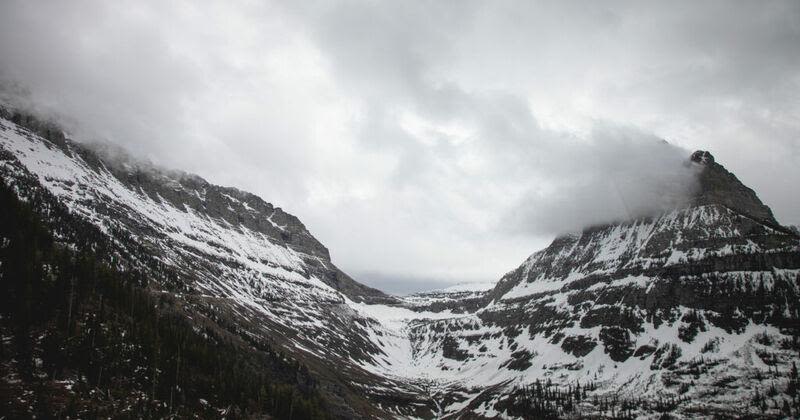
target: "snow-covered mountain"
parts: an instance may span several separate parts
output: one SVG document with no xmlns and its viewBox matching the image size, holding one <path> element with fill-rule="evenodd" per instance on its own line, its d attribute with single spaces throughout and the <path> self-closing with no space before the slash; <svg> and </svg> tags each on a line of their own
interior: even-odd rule
<svg viewBox="0 0 800 420">
<path fill-rule="evenodd" d="M 108 158 L 66 138 L 59 128 L 5 109 L 0 118 L 0 176 L 24 199 L 46 197 L 67 207 L 72 217 L 93 223 L 113 244 L 108 260 L 120 269 L 140 268 L 160 273 L 154 288 L 175 297 L 192 313 L 202 314 L 231 332 L 268 345 L 307 365 L 337 417 L 353 418 L 497 418 L 537 418 L 603 415 L 656 416 L 665 411 L 686 418 L 719 415 L 777 415 L 797 398 L 791 379 L 792 366 L 799 358 L 800 239 L 795 231 L 778 224 L 768 207 L 706 152 L 696 152 L 687 163 L 697 170 L 700 188 L 690 205 L 659 215 L 590 228 L 558 238 L 494 284 L 476 288 L 456 288 L 396 298 L 359 284 L 334 266 L 327 251 L 295 217 L 249 193 L 213 185 L 196 176 L 149 167 L 129 160 Z"/>
<path fill-rule="evenodd" d="M 94 224 L 115 244 L 108 259 L 121 269 L 147 269 L 158 282 L 152 287 L 174 295 L 193 311 L 215 320 L 229 330 L 267 344 L 301 361 L 318 374 L 323 385 L 341 391 L 339 406 L 344 417 L 364 414 L 350 411 L 355 407 L 372 405 L 362 401 L 364 392 L 349 390 L 363 386 L 375 387 L 387 381 L 387 389 L 402 390 L 405 386 L 364 373 L 359 364 L 370 364 L 381 349 L 368 338 L 375 322 L 353 309 L 370 302 L 395 302 L 393 298 L 355 282 L 331 263 L 327 249 L 314 238 L 297 218 L 249 193 L 212 185 L 197 176 L 161 170 L 118 159 L 110 159 L 66 138 L 58 128 L 6 110 L 0 122 L 0 177 L 25 199 L 41 200 L 43 195 L 67 207 L 71 215 Z M 43 216 L 47 217 L 47 206 L 42 206 Z"/>
</svg>

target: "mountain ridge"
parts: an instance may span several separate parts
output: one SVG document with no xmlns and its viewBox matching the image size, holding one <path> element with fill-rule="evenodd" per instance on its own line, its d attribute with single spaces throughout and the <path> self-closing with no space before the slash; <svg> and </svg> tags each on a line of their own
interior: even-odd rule
<svg viewBox="0 0 800 420">
<path fill-rule="evenodd" d="M 331 348 L 351 348 L 346 352 L 357 358 L 369 357 L 372 346 L 361 339 L 360 326 L 350 319 L 354 317 L 336 309 L 349 299 L 345 292 L 351 292 L 355 301 L 360 301 L 365 287 L 346 290 L 350 279 L 329 262 L 271 240 L 266 234 L 245 228 L 233 230 L 223 219 L 216 220 L 193 211 L 191 206 L 173 207 L 168 200 L 148 195 L 142 188 L 131 188 L 100 162 L 90 162 L 98 156 L 82 148 L 90 163 L 70 147 L 72 143 L 62 137 L 63 145 L 59 147 L 31 131 L 8 120 L 0 120 L 0 176 L 23 197 L 44 197 L 66 205 L 71 217 L 90 222 L 110 238 L 109 262 L 123 270 L 142 269 L 157 281 L 148 286 L 161 293 L 169 293 L 200 316 L 212 319 L 234 334 L 246 334 L 248 338 L 285 352 L 309 367 L 328 389 L 326 396 L 343 417 L 359 417 L 374 410 L 361 401 L 363 397 L 345 387 L 332 367 L 336 361 L 326 359 L 323 353 L 304 350 L 314 348 L 308 341 L 324 339 Z M 59 223 L 73 223 L 62 218 L 50 225 L 58 232 Z M 46 205 L 39 209 L 46 221 L 50 214 Z M 62 237 L 66 245 L 72 243 L 70 237 Z M 357 369 L 351 375 L 360 376 Z"/>
<path fill-rule="evenodd" d="M 371 298 L 392 300 L 384 293 L 356 282 L 332 264 L 328 249 L 314 238 L 298 218 L 267 202 L 254 194 L 234 188 L 214 185 L 197 175 L 179 171 L 165 170 L 153 165 L 144 165 L 136 159 L 129 159 L 127 164 L 113 157 L 104 157 L 102 153 L 68 139 L 55 123 L 40 120 L 26 113 L 16 112 L 0 107 L 0 116 L 18 124 L 22 124 L 33 132 L 41 135 L 67 154 L 76 153 L 95 171 L 107 170 L 128 187 L 142 192 L 155 201 L 167 201 L 175 207 L 186 206 L 196 211 L 201 211 L 210 217 L 221 219 L 233 226 L 241 226 L 284 243 L 300 252 L 323 260 L 333 268 L 333 273 L 329 273 L 324 279 L 345 291 L 353 298 Z"/>
<path fill-rule="evenodd" d="M 557 238 L 485 291 L 436 292 L 401 298 L 389 297 L 352 280 L 330 263 L 328 250 L 307 231 L 300 221 L 257 197 L 211 185 L 200 178 L 160 176 L 158 171 L 108 167 L 98 155 L 74 145 L 57 127 L 6 111 L 0 115 L 0 176 L 24 198 L 33 189 L 68 207 L 73 218 L 97 226 L 112 245 L 104 252 L 117 267 L 154 266 L 162 279 L 151 286 L 229 333 L 275 349 L 305 365 L 337 417 L 348 418 L 541 418 L 625 415 L 651 417 L 667 411 L 678 417 L 780 413 L 779 398 L 793 398 L 791 368 L 800 351 L 797 341 L 800 313 L 800 240 L 795 232 L 780 225 L 756 194 L 702 150 L 686 160 L 699 169 L 699 190 L 686 206 L 659 214 L 590 228 Z M 763 395 L 771 382 L 779 388 L 772 396 Z M 40 215 L 48 217 L 46 205 Z"/>
</svg>

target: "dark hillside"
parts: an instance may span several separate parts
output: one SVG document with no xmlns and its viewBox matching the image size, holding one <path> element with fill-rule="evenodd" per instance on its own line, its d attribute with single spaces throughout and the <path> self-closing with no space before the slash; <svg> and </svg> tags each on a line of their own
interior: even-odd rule
<svg viewBox="0 0 800 420">
<path fill-rule="evenodd" d="M 61 230 L 73 230 L 80 239 L 75 247 L 67 247 L 54 240 L 51 229 L 39 219 L 30 202 L 22 202 L 4 182 L 0 184 L 0 335 L 0 418 L 109 418 L 163 418 L 172 416 L 202 418 L 326 418 L 323 403 L 306 368 L 263 346 L 223 332 L 170 294 L 161 293 L 147 286 L 156 280 L 138 271 L 124 271 L 114 268 L 96 253 L 103 248 L 100 234 L 91 234 L 94 228 L 70 220 L 68 211 L 54 203 L 48 212 L 61 214 Z"/>
</svg>

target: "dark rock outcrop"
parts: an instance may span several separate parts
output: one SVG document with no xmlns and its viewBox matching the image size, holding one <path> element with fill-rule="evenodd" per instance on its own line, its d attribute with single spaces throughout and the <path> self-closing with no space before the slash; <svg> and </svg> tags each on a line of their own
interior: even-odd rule
<svg viewBox="0 0 800 420">
<path fill-rule="evenodd" d="M 691 157 L 691 161 L 703 167 L 698 174 L 699 184 L 699 190 L 694 199 L 694 205 L 700 205 L 719 204 L 734 210 L 742 214 L 772 226 L 779 226 L 772 213 L 771 209 L 762 203 L 754 191 L 741 183 L 736 176 L 717 163 L 711 153 L 704 151 L 695 151 Z"/>
</svg>

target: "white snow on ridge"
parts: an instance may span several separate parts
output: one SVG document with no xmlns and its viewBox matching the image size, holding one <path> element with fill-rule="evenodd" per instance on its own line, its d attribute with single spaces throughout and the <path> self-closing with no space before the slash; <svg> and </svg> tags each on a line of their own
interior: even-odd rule
<svg viewBox="0 0 800 420">
<path fill-rule="evenodd" d="M 565 245 L 556 256 L 540 251 L 530 256 L 522 266 L 522 279 L 498 300 L 474 313 L 458 313 L 459 299 L 473 299 L 492 289 L 496 283 L 466 283 L 400 298 L 405 306 L 356 303 L 310 273 L 306 261 L 311 257 L 279 243 L 264 234 L 198 213 L 187 206 L 178 209 L 159 197 L 155 199 L 124 184 L 105 168 L 93 169 L 76 154 L 69 154 L 10 122 L 0 119 L 0 148 L 9 150 L 49 191 L 75 212 L 105 230 L 122 223 L 141 224 L 156 231 L 135 239 L 151 243 L 163 252 L 163 261 L 183 268 L 199 262 L 213 264 L 213 274 L 197 268 L 197 289 L 214 298 L 227 298 L 239 304 L 232 310 L 245 320 L 255 313 L 297 335 L 287 337 L 285 346 L 321 359 L 330 358 L 330 348 L 343 349 L 339 357 L 381 377 L 426 385 L 432 394 L 457 386 L 465 396 L 499 383 L 509 388 L 547 377 L 567 386 L 591 378 L 607 389 L 635 394 L 662 392 L 661 371 L 650 367 L 654 357 L 631 357 L 621 362 L 613 361 L 601 342 L 602 326 L 581 327 L 581 321 L 566 323 L 558 329 L 560 339 L 535 328 L 547 323 L 525 311 L 539 302 L 551 309 L 580 314 L 609 304 L 570 305 L 568 285 L 589 276 L 633 268 L 666 267 L 709 256 L 764 252 L 758 245 L 748 239 L 713 250 L 694 245 L 707 239 L 738 238 L 743 235 L 727 220 L 738 215 L 717 205 L 673 211 L 653 219 L 615 226 L 585 238 L 576 235 L 565 239 Z M 748 324 L 742 334 L 730 333 L 710 324 L 689 343 L 679 337 L 688 308 L 678 307 L 674 319 L 658 326 L 644 321 L 640 330 L 631 333 L 632 348 L 676 344 L 683 353 L 676 360 L 684 362 L 700 359 L 731 360 L 730 366 L 722 364 L 707 378 L 698 379 L 700 389 L 727 374 L 729 368 L 743 375 L 753 369 L 766 369 L 758 356 L 757 334 L 768 334 L 783 338 L 779 329 Z M 774 290 L 778 281 L 800 290 L 800 270 L 772 270 L 745 272 L 705 273 L 716 278 L 752 289 Z M 645 289 L 656 280 L 644 275 L 629 275 L 623 278 L 596 283 L 579 291 L 616 291 L 621 287 Z M 586 337 L 596 344 L 584 357 L 575 356 L 563 347 L 563 337 Z M 348 350 L 350 334 L 360 334 L 381 351 L 363 356 Z M 645 254 L 643 250 L 657 235 L 677 231 L 664 254 Z M 567 276 L 531 275 L 546 266 L 564 264 L 580 261 Z M 441 406 L 442 414 L 453 413 L 469 404 L 469 400 Z M 225 194 L 230 201 L 240 203 L 249 211 L 257 211 L 244 202 Z M 113 210 L 111 214 L 96 210 L 99 201 Z M 275 213 L 264 217 L 278 229 L 284 230 L 272 220 Z M 690 240 L 682 235 L 686 229 L 696 236 Z M 0 169 L 17 168 L 0 161 Z M 436 312 L 422 309 L 429 308 L 452 308 Z M 117 213 L 133 220 L 116 220 Z M 502 312 L 517 305 L 519 312 Z M 708 343 L 715 343 L 715 350 L 707 352 Z M 337 339 L 341 347 L 326 346 Z M 485 413 L 494 411 L 486 404 Z"/>
<path fill-rule="evenodd" d="M 541 251 L 532 254 L 522 266 L 524 279 L 537 266 L 575 264 L 573 271 L 565 277 L 547 278 L 541 276 L 518 283 L 501 298 L 507 300 L 558 290 L 574 281 L 591 275 L 610 273 L 623 269 L 661 267 L 685 264 L 710 256 L 719 256 L 760 253 L 763 249 L 736 229 L 733 220 L 740 216 L 729 208 L 713 205 L 706 205 L 671 211 L 650 220 L 640 220 L 625 224 L 616 225 L 602 231 L 568 235 L 563 239 L 572 243 L 564 247 L 554 256 Z M 660 235 L 677 232 L 677 240 L 670 243 L 668 254 L 655 257 L 644 254 L 649 242 Z M 737 245 L 725 244 L 718 248 L 698 247 L 697 243 L 704 244 L 731 238 L 741 239 L 744 243 Z M 690 239 L 684 237 L 681 232 L 690 228 L 695 236 Z M 772 227 L 762 226 L 767 232 L 777 233 Z M 589 261 L 589 266 L 577 264 L 582 261 Z"/>
<path fill-rule="evenodd" d="M 146 225 L 156 227 L 160 233 L 181 245 L 181 252 L 233 260 L 241 264 L 249 270 L 299 283 L 303 283 L 331 294 L 336 293 L 331 287 L 313 277 L 309 278 L 303 274 L 305 270 L 302 254 L 292 249 L 275 244 L 265 235 L 240 226 L 233 230 L 228 223 L 198 214 L 187 207 L 180 209 L 173 207 L 164 200 L 156 201 L 140 191 L 131 190 L 105 168 L 96 171 L 90 167 L 74 152 L 71 157 L 28 131 L 20 128 L 8 121 L 0 119 L 0 145 L 11 152 L 32 173 L 37 176 L 41 184 L 68 206 L 70 210 L 83 216 L 102 228 L 118 222 L 107 215 L 98 213 L 92 208 L 95 203 L 101 201 L 116 207 L 129 217 L 140 219 Z M 180 260 L 180 255 L 168 255 L 167 260 Z M 173 247 L 161 247 L 166 252 L 172 251 Z"/>
<path fill-rule="evenodd" d="M 472 292 L 481 292 L 490 290 L 496 286 L 496 282 L 477 282 L 475 283 L 464 283 L 458 284 L 441 289 L 431 291 L 430 293 L 437 292 L 449 293 Z"/>
</svg>

